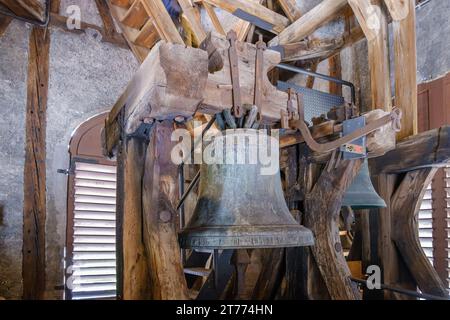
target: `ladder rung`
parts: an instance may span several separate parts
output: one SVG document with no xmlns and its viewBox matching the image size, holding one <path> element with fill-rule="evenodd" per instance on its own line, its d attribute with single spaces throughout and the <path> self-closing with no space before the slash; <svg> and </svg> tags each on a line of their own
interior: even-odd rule
<svg viewBox="0 0 450 320">
<path fill-rule="evenodd" d="M 148 48 L 152 48 L 155 43 L 160 39 L 157 31 L 153 24 L 153 22 L 149 19 L 144 25 L 136 36 L 133 41 L 136 45 L 139 45 Z"/>
<path fill-rule="evenodd" d="M 131 6 L 122 18 L 120 22 L 127 26 L 128 26 L 135 29 L 141 29 L 149 18 L 149 17 L 142 4 L 140 0 L 135 0 Z"/>
</svg>

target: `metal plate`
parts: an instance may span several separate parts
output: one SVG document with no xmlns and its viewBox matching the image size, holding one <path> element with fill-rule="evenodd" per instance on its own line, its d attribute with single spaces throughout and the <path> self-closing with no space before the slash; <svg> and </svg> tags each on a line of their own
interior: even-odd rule
<svg viewBox="0 0 450 320">
<path fill-rule="evenodd" d="M 312 117 L 318 117 L 323 114 L 327 115 L 327 113 L 332 107 L 341 105 L 345 102 L 343 97 L 303 87 L 290 83 L 278 81 L 277 86 L 278 90 L 286 91 L 290 88 L 296 92 L 303 94 L 305 119 L 306 121 L 311 122 Z"/>
<path fill-rule="evenodd" d="M 353 159 L 364 158 L 367 156 L 366 151 L 366 136 L 364 136 L 355 140 L 346 145 L 353 145 L 357 147 L 359 146 L 363 151 L 362 153 L 352 152 L 347 152 L 348 149 L 345 145 L 340 147 L 343 154 L 343 158 L 347 160 L 348 159 Z M 346 120 L 343 123 L 343 134 L 344 136 L 349 134 L 356 130 L 365 126 L 365 118 L 366 117 L 362 116 L 357 118 Z"/>
</svg>

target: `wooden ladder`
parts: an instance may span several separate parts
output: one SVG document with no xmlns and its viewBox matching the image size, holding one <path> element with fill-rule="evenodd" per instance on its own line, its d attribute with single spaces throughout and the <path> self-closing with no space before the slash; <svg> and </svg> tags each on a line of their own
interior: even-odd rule
<svg viewBox="0 0 450 320">
<path fill-rule="evenodd" d="M 111 13 L 119 25 L 123 33 L 133 52 L 140 61 L 143 62 L 150 50 L 160 38 L 151 18 L 140 0 L 110 0 L 108 2 Z"/>
</svg>

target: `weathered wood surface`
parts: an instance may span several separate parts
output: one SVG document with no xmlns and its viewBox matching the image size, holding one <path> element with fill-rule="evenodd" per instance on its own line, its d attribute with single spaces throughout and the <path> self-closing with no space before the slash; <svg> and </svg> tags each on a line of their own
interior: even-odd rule
<svg viewBox="0 0 450 320">
<path fill-rule="evenodd" d="M 418 100 L 417 77 L 416 39 L 415 6 L 415 0 L 399 1 L 400 2 L 405 2 L 408 10 L 407 16 L 399 21 L 394 20 L 392 24 L 393 32 L 394 54 L 395 76 L 395 104 L 402 109 L 404 116 L 402 120 L 402 127 L 398 135 L 399 140 L 418 133 Z"/>
<path fill-rule="evenodd" d="M 144 5 L 145 10 L 152 20 L 160 37 L 170 43 L 180 44 L 183 45 L 184 43 L 182 38 L 173 22 L 162 1 L 160 0 L 143 0 L 140 2 Z"/>
<path fill-rule="evenodd" d="M 315 237 L 315 244 L 311 249 L 315 260 L 324 280 L 331 299 L 338 300 L 356 300 L 361 299 L 361 294 L 355 285 L 350 280 L 350 271 L 343 255 L 339 234 L 338 218 L 342 202 L 342 198 L 346 190 L 351 183 L 358 172 L 362 162 L 358 160 L 348 161 L 340 161 L 336 164 L 336 158 L 332 157 L 327 166 L 322 172 L 319 178 L 310 192 L 306 194 L 305 207 L 305 219 L 304 224 L 307 228 L 311 229 Z"/>
<path fill-rule="evenodd" d="M 193 115 L 202 99 L 208 75 L 208 59 L 205 51 L 174 44 L 159 42 L 152 50 L 133 77 L 129 84 L 108 115 L 105 130 L 105 144 L 107 151 L 111 152 L 118 140 L 120 133 L 117 117 L 124 108 L 125 112 L 126 133 L 134 132 L 144 118 L 153 117 L 157 119 L 173 118 L 179 115 L 189 117 Z"/>
<path fill-rule="evenodd" d="M 393 213 L 391 209 L 391 198 L 394 192 L 396 179 L 395 175 L 381 174 L 374 178 L 374 185 L 380 197 L 384 199 L 386 204 L 386 208 L 379 208 L 377 213 L 377 222 L 372 225 L 369 223 L 368 227 L 370 231 L 375 233 L 371 241 L 377 241 L 377 260 L 373 261 L 370 255 L 366 261 L 370 261 L 370 264 L 377 264 L 380 266 L 382 274 L 382 283 L 395 286 L 399 283 L 400 264 L 400 257 L 399 257 L 394 243 L 392 239 L 393 230 L 392 221 Z M 371 292 L 370 295 L 373 296 L 377 295 L 386 299 L 396 299 L 401 298 L 394 293 L 389 291 L 379 292 L 380 293 Z"/>
<path fill-rule="evenodd" d="M 45 15 L 45 11 L 43 6 L 41 2 L 37 0 L 0 0 L 0 4 L 4 5 L 7 8 L 16 15 L 21 17 L 39 21 L 44 23 Z"/>
<path fill-rule="evenodd" d="M 80 24 L 80 29 L 69 29 L 67 26 L 67 17 L 62 16 L 55 13 L 51 13 L 50 16 L 49 28 L 57 28 L 64 31 L 78 34 L 82 34 L 86 32 L 86 30 L 91 29 L 98 31 L 101 35 L 101 42 L 105 42 L 110 43 L 121 48 L 127 49 L 129 48 L 126 41 L 122 35 L 116 32 L 111 34 L 107 34 L 102 27 L 81 21 Z"/>
<path fill-rule="evenodd" d="M 290 21 L 293 22 L 300 18 L 302 14 L 299 8 L 298 8 L 295 0 L 278 0 L 279 3 L 283 11 Z"/>
<path fill-rule="evenodd" d="M 388 48 L 388 24 L 387 15 L 384 9 L 381 5 L 381 0 L 377 0 L 372 3 L 375 4 L 372 14 L 375 14 L 379 22 L 379 30 L 375 28 L 372 39 L 370 34 L 365 36 L 368 37 L 368 44 L 369 64 L 371 84 L 372 102 L 372 109 L 381 108 L 385 111 L 390 112 L 392 108 L 392 97 L 390 81 L 389 46 Z M 360 21 L 359 22 L 364 24 L 368 21 Z M 369 10 L 366 6 L 363 10 Z"/>
<path fill-rule="evenodd" d="M 269 43 L 271 46 L 290 43 L 302 40 L 313 32 L 322 25 L 334 19 L 337 15 L 347 4 L 347 0 L 324 0 L 312 9 L 286 28 L 276 37 L 272 39 Z"/>
<path fill-rule="evenodd" d="M 255 300 L 266 300 L 273 299 L 280 284 L 282 276 L 280 271 L 282 267 L 284 257 L 285 249 L 281 248 L 277 248 L 275 249 L 260 249 L 262 252 L 262 267 L 251 298 Z"/>
<path fill-rule="evenodd" d="M 50 32 L 46 29 L 33 28 L 29 40 L 29 58 L 27 88 L 26 122 L 25 133 L 26 140 L 25 151 L 24 180 L 23 243 L 22 255 L 23 299 L 43 299 L 45 292 L 45 276 L 46 272 L 45 255 L 46 185 L 46 117 L 49 71 Z"/>
<path fill-rule="evenodd" d="M 420 168 L 435 166 L 443 166 L 446 162 L 450 160 L 450 126 L 443 126 L 443 127 L 425 132 L 408 138 L 398 143 L 395 149 L 378 158 L 373 159 L 371 165 L 372 174 L 385 173 L 395 173 L 409 171 Z"/>
<path fill-rule="evenodd" d="M 209 74 L 207 84 L 204 93 L 204 99 L 199 109 L 202 112 L 213 114 L 232 107 L 232 90 L 230 90 L 231 83 L 230 62 L 228 56 L 229 43 L 225 38 L 221 37 L 216 34 L 212 34 L 211 40 L 218 54 L 222 57 L 223 65 L 222 69 L 212 74 Z M 261 108 L 263 117 L 276 120 L 280 118 L 280 110 L 286 110 L 287 93 L 278 90 L 270 82 L 267 76 L 268 72 L 276 66 L 280 61 L 280 57 L 279 53 L 272 50 L 264 50 L 264 57 L 262 99 L 262 104 Z M 237 50 L 242 104 L 253 104 L 255 81 L 256 46 L 248 43 L 237 43 Z"/>
<path fill-rule="evenodd" d="M 277 34 L 290 24 L 289 19 L 253 1 L 237 0 L 203 0 L 213 5 L 227 11 L 237 16 L 242 19 L 246 20 L 250 22 L 257 19 L 264 21 L 268 31 L 271 31 Z M 246 15 L 242 15 L 245 11 Z"/>
<path fill-rule="evenodd" d="M 103 28 L 106 35 L 110 36 L 114 35 L 115 31 L 115 25 L 108 6 L 107 2 L 103 0 L 95 0 L 96 6 L 103 24 Z"/>
<path fill-rule="evenodd" d="M 119 246 L 122 246 L 118 251 L 122 256 L 121 281 L 121 291 L 122 299 L 127 300 L 141 300 L 150 299 L 151 295 L 150 286 L 150 277 L 143 240 L 142 182 L 142 177 L 144 172 L 145 156 L 147 146 L 144 140 L 134 138 L 123 140 L 118 157 L 118 216 L 118 222 Z"/>
<path fill-rule="evenodd" d="M 143 232 L 144 241 L 149 271 L 150 269 L 152 299 L 163 300 L 181 300 L 188 299 L 188 294 L 186 281 L 181 260 L 180 248 L 178 244 L 177 227 L 177 213 L 175 209 L 178 199 L 178 184 L 177 180 L 178 168 L 171 160 L 171 151 L 174 144 L 170 139 L 173 128 L 171 121 L 166 121 L 155 124 L 150 135 L 150 140 L 145 158 L 145 170 L 143 178 L 142 203 L 144 227 Z"/>
<path fill-rule="evenodd" d="M 6 31 L 12 20 L 12 18 L 10 17 L 4 16 L 0 16 L 0 36 L 1 38 Z"/>
<path fill-rule="evenodd" d="M 212 43 L 216 49 L 216 54 L 223 60 L 223 68 L 212 74 L 208 74 L 208 55 L 205 51 L 174 44 L 159 42 L 151 51 L 130 82 L 125 91 L 114 105 L 106 121 L 105 132 L 105 143 L 106 149 L 110 154 L 118 140 L 120 129 L 117 123 L 117 116 L 121 110 L 125 109 L 126 132 L 134 132 L 144 118 L 169 119 L 178 116 L 190 117 L 197 111 L 213 114 L 232 107 L 231 76 L 229 66 L 228 52 L 229 42 L 224 38 L 215 33 L 211 38 Z M 248 43 L 238 43 L 238 58 L 242 103 L 247 104 L 253 104 L 255 75 L 256 46 Z M 262 95 L 262 115 L 269 121 L 280 119 L 280 110 L 286 110 L 287 93 L 277 90 L 270 82 L 267 76 L 264 76 Z M 270 50 L 264 50 L 264 69 L 263 74 L 267 75 L 268 71 L 280 62 L 280 53 Z"/>
<path fill-rule="evenodd" d="M 413 171 L 407 173 L 391 199 L 392 221 L 392 238 L 412 275 L 423 293 L 444 297 L 448 296 L 447 288 L 439 277 L 436 271 L 426 256 L 421 246 L 418 234 L 417 216 L 423 196 L 427 187 L 430 183 L 436 172 L 437 168 L 426 168 Z"/>
</svg>

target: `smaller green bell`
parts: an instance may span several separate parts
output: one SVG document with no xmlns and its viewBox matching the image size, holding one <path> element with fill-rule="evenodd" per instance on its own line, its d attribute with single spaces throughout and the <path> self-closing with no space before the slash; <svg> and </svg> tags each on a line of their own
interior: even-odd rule
<svg viewBox="0 0 450 320">
<path fill-rule="evenodd" d="M 343 199 L 342 206 L 348 206 L 355 210 L 359 210 L 375 208 L 382 208 L 386 207 L 385 201 L 378 195 L 373 186 L 371 181 L 370 176 L 367 158 L 366 158 L 363 163 L 358 174 L 355 178 L 350 186 L 344 195 Z"/>
</svg>

